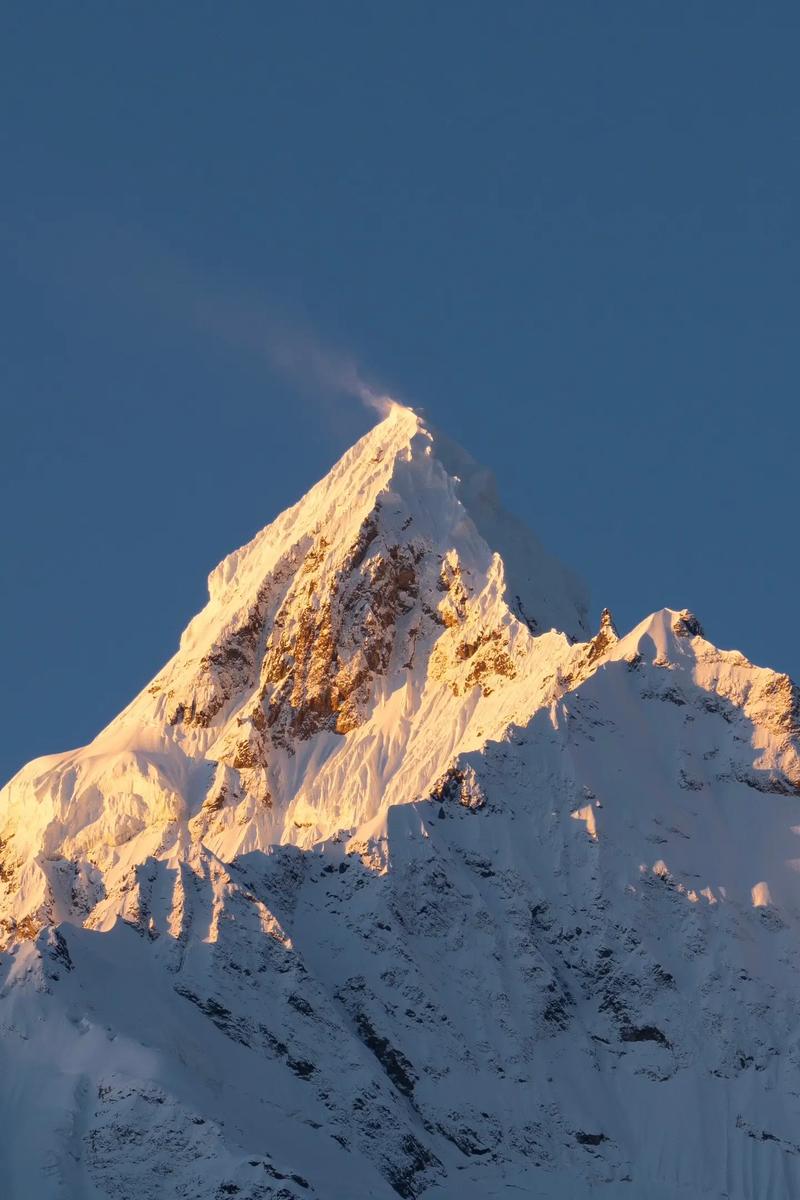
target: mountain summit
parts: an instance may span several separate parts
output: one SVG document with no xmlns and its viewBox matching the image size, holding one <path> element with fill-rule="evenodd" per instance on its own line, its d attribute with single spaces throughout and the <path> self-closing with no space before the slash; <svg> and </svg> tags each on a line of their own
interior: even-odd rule
<svg viewBox="0 0 800 1200">
<path fill-rule="evenodd" d="M 800 694 L 790 679 L 713 646 L 693 614 L 662 609 L 621 638 L 607 609 L 591 637 L 583 586 L 499 505 L 490 475 L 409 409 L 397 404 L 309 493 L 211 572 L 208 601 L 157 678 L 86 748 L 30 762 L 0 793 L 1 1161 L 9 1197 L 78 1198 L 220 1197 L 341 1200 L 375 1197 L 722 1197 L 784 1200 L 800 1190 L 798 936 L 800 917 Z"/>
<path fill-rule="evenodd" d="M 579 582 L 547 555 L 533 536 L 499 508 L 491 477 L 458 448 L 433 434 L 413 411 L 398 404 L 302 500 L 221 563 L 209 576 L 209 602 L 183 633 L 179 650 L 141 695 L 84 750 L 30 764 L 12 781 L 0 817 L 1 855 L 10 903 L 8 931 L 72 917 L 72 905 L 49 866 L 53 854 L 101 873 L 105 893 L 109 875 L 188 839 L 203 843 L 224 859 L 286 841 L 307 847 L 371 820 L 391 805 L 421 797 L 460 752 L 498 736 L 529 704 L 518 696 L 541 677 L 544 644 L 556 658 L 585 633 L 586 600 Z M 536 655 L 530 654 L 536 633 L 551 631 Z"/>
</svg>

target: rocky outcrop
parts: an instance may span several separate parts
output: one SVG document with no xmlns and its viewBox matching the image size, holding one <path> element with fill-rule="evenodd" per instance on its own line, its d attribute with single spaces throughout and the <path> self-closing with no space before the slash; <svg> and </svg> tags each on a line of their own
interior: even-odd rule
<svg viewBox="0 0 800 1200">
<path fill-rule="evenodd" d="M 685 609 L 675 615 L 672 628 L 675 634 L 680 637 L 704 637 L 703 629 L 697 617 L 688 610 Z"/>
<path fill-rule="evenodd" d="M 259 684 L 259 698 L 272 739 L 285 747 L 325 730 L 345 734 L 359 725 L 371 699 L 375 680 L 389 671 L 401 631 L 400 620 L 415 609 L 426 550 L 419 542 L 389 543 L 379 532 L 379 512 L 366 519 L 342 564 L 331 563 L 326 572 L 319 572 L 325 542 L 315 549 L 277 614 L 266 644 Z M 324 590 L 320 578 L 331 578 Z"/>
</svg>

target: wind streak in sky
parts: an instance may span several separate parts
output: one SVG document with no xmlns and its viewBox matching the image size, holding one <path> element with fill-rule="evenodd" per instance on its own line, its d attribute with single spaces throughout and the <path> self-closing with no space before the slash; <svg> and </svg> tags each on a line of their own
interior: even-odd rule
<svg viewBox="0 0 800 1200">
<path fill-rule="evenodd" d="M 173 284 L 165 294 L 160 285 L 157 290 L 159 301 L 183 310 L 195 325 L 235 348 L 243 349 L 264 359 L 270 368 L 301 388 L 355 398 L 383 418 L 398 401 L 367 381 L 354 357 L 324 343 L 306 323 L 288 318 L 276 304 L 255 293 L 230 293 L 217 288 L 200 274 L 162 256 L 158 277 L 166 271 L 171 275 Z"/>
<path fill-rule="evenodd" d="M 273 309 L 262 301 L 243 302 L 206 294 L 194 305 L 200 324 L 233 345 L 238 345 L 262 356 L 270 367 L 294 383 L 357 399 L 384 418 L 397 401 L 368 382 L 354 358 L 325 344 L 307 327 L 278 316 Z"/>
<path fill-rule="evenodd" d="M 92 292 L 108 311 L 109 305 L 142 309 L 157 316 L 160 322 L 189 327 L 232 348 L 262 359 L 269 368 L 305 392 L 356 399 L 383 418 L 397 402 L 379 387 L 367 380 L 355 357 L 323 342 L 306 321 L 287 315 L 284 307 L 260 291 L 221 285 L 204 272 L 136 231 L 95 224 L 90 230 L 70 227 L 47 266 L 50 280 L 59 274 L 73 301 L 84 302 Z M 60 264 L 58 272 L 53 270 L 53 259 Z M 72 247 L 65 256 L 63 246 Z"/>
</svg>

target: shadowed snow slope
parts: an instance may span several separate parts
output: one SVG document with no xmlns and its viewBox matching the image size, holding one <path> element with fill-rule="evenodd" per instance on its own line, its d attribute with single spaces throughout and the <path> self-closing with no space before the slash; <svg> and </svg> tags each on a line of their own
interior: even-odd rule
<svg viewBox="0 0 800 1200">
<path fill-rule="evenodd" d="M 347 1200 L 371 1197 L 726 1197 L 730 1200 L 787 1200 L 800 1192 L 800 997 L 797 986 L 800 909 L 800 700 L 791 680 L 708 643 L 695 616 L 664 609 L 620 639 L 608 612 L 590 639 L 581 585 L 498 505 L 491 478 L 467 456 L 399 404 L 298 503 L 211 572 L 207 607 L 189 624 L 175 658 L 88 748 L 31 762 L 0 793 L 0 1149 L 5 1195 L 22 1199 L 217 1197 Z"/>
</svg>

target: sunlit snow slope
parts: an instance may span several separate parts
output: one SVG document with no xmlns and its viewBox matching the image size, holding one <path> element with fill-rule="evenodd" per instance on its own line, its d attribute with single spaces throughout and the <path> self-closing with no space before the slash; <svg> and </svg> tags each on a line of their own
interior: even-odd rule
<svg viewBox="0 0 800 1200">
<path fill-rule="evenodd" d="M 620 639 L 608 613 L 590 639 L 582 586 L 499 506 L 488 474 L 399 404 L 300 501 L 212 572 L 207 606 L 188 626 L 175 657 L 88 748 L 31 762 L 0 793 L 0 1170 L 5 1196 L 22 1198 L 299 1197 L 664 1197 L 790 1198 L 800 1193 L 800 942 L 800 700 L 791 680 L 708 643 L 691 613 L 662 610 Z"/>
</svg>

